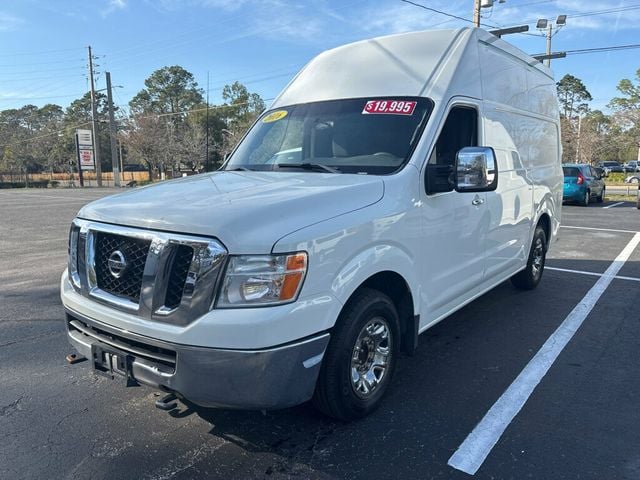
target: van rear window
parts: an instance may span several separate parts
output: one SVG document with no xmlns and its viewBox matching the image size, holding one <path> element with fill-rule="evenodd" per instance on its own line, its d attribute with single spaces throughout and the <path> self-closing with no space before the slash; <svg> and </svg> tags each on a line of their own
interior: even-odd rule
<svg viewBox="0 0 640 480">
<path fill-rule="evenodd" d="M 432 110 L 432 103 L 429 99 L 416 97 L 368 98 L 335 100 L 288 106 L 266 112 L 255 124 L 237 148 L 225 166 L 226 170 L 241 169 L 279 171 L 291 171 L 296 169 L 319 172 L 373 174 L 390 174 L 402 168 L 409 158 L 418 140 Z"/>
<path fill-rule="evenodd" d="M 565 177 L 578 177 L 579 173 L 580 173 L 578 168 L 576 167 L 563 167 L 563 173 Z"/>
</svg>

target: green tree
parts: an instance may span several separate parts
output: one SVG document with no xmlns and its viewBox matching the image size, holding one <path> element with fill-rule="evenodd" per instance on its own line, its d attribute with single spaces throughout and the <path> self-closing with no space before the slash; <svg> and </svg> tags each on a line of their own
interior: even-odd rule
<svg viewBox="0 0 640 480">
<path fill-rule="evenodd" d="M 184 112 L 203 102 L 202 92 L 192 74 L 180 66 L 168 66 L 155 71 L 144 82 L 146 88 L 140 91 L 129 103 L 132 110 L 137 113 L 155 113 L 160 114 Z"/>
<path fill-rule="evenodd" d="M 238 138 L 250 127 L 258 116 L 264 111 L 265 107 L 264 100 L 256 93 L 252 93 L 242 84 L 236 81 L 230 85 L 225 85 L 222 91 L 222 98 L 225 103 L 224 114 L 227 120 L 228 129 Z"/>
<path fill-rule="evenodd" d="M 613 98 L 608 106 L 614 111 L 614 119 L 619 126 L 622 132 L 627 138 L 628 145 L 631 144 L 640 156 L 640 68 L 636 72 L 636 84 L 632 81 L 628 79 L 622 79 L 618 84 L 617 89 L 623 96 Z"/>
<path fill-rule="evenodd" d="M 580 79 L 567 73 L 556 85 L 557 87 L 558 99 L 560 103 L 562 115 L 568 119 L 572 119 L 577 114 L 585 114 L 588 110 L 588 106 L 587 102 L 592 100 L 592 96 Z"/>
</svg>

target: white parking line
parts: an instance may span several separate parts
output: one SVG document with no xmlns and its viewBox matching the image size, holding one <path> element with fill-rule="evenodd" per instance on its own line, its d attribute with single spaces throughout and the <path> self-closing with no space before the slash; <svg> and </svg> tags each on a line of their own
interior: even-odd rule
<svg viewBox="0 0 640 480">
<path fill-rule="evenodd" d="M 557 267 L 553 267 L 545 266 L 545 270 L 559 271 L 562 272 L 572 273 L 600 277 L 604 274 L 594 272 L 582 271 L 570 269 L 566 269 Z M 618 280 L 624 280 L 635 281 L 640 282 L 640 278 L 624 276 L 615 276 L 614 278 Z"/>
<path fill-rule="evenodd" d="M 624 204 L 624 202 L 618 202 L 616 203 L 602 207 L 604 209 L 612 208 L 617 206 L 620 205 Z"/>
<path fill-rule="evenodd" d="M 22 193 L 24 192 L 17 193 L 17 192 L 10 196 L 15 200 L 22 196 L 24 197 L 39 198 L 50 198 L 60 200 L 66 200 L 87 201 L 92 200 L 96 198 L 100 198 L 93 195 L 89 195 L 85 197 L 79 197 L 63 195 L 55 196 L 54 195 L 38 194 Z M 7 193 L 6 196 L 9 196 Z"/>
<path fill-rule="evenodd" d="M 612 232 L 623 233 L 640 233 L 637 231 L 630 230 L 612 229 L 601 228 L 589 227 L 571 226 L 565 225 L 561 225 L 560 228 L 573 229 L 589 230 L 600 231 Z"/>
<path fill-rule="evenodd" d="M 524 405 L 536 387 L 582 324 L 599 299 L 640 242 L 640 233 L 636 233 L 631 240 L 593 286 L 549 338 L 513 382 L 485 415 L 448 461 L 448 465 L 471 475 L 475 474 L 508 426 Z"/>
</svg>

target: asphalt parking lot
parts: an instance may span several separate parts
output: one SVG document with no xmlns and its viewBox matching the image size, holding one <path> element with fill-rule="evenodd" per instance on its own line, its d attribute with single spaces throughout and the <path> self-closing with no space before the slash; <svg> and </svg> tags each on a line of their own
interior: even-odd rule
<svg viewBox="0 0 640 480">
<path fill-rule="evenodd" d="M 633 243 L 640 230 L 640 211 L 631 203 L 606 202 L 585 207 L 565 205 L 560 239 L 550 250 L 542 284 L 533 292 L 517 291 L 507 281 L 422 335 L 417 355 L 402 360 L 387 399 L 375 414 L 357 423 L 344 424 L 321 417 L 309 405 L 268 413 L 183 408 L 170 414 L 154 408 L 155 392 L 145 387 L 130 388 L 93 374 L 87 362 L 70 366 L 63 358 L 72 351 L 65 337 L 62 308 L 58 294 L 60 273 L 65 268 L 68 225 L 80 206 L 112 191 L 92 189 L 0 191 L 0 478 L 148 479 L 213 478 L 470 478 L 469 470 L 453 459 L 460 450 L 465 461 L 475 454 L 462 448 L 472 432 L 493 436 L 479 462 L 475 478 L 640 479 L 640 248 Z M 545 357 L 550 363 L 502 431 L 491 423 L 494 411 L 508 405 L 513 386 L 518 387 L 523 371 L 536 367 L 537 352 L 546 347 L 558 349 L 555 335 L 573 318 L 581 322 L 555 357 Z"/>
</svg>

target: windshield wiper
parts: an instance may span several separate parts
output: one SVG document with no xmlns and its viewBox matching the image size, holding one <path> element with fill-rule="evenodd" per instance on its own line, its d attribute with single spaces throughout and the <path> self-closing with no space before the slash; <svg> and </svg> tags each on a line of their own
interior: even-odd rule
<svg viewBox="0 0 640 480">
<path fill-rule="evenodd" d="M 302 163 L 298 164 L 290 163 L 292 164 L 286 163 L 279 163 L 281 164 L 276 164 L 278 168 L 299 168 L 305 170 L 309 170 L 324 171 L 330 173 L 341 173 L 337 169 L 322 164 L 310 163 Z"/>
<path fill-rule="evenodd" d="M 253 170 L 246 167 L 241 166 L 237 166 L 233 168 L 226 171 L 253 171 Z"/>
</svg>

